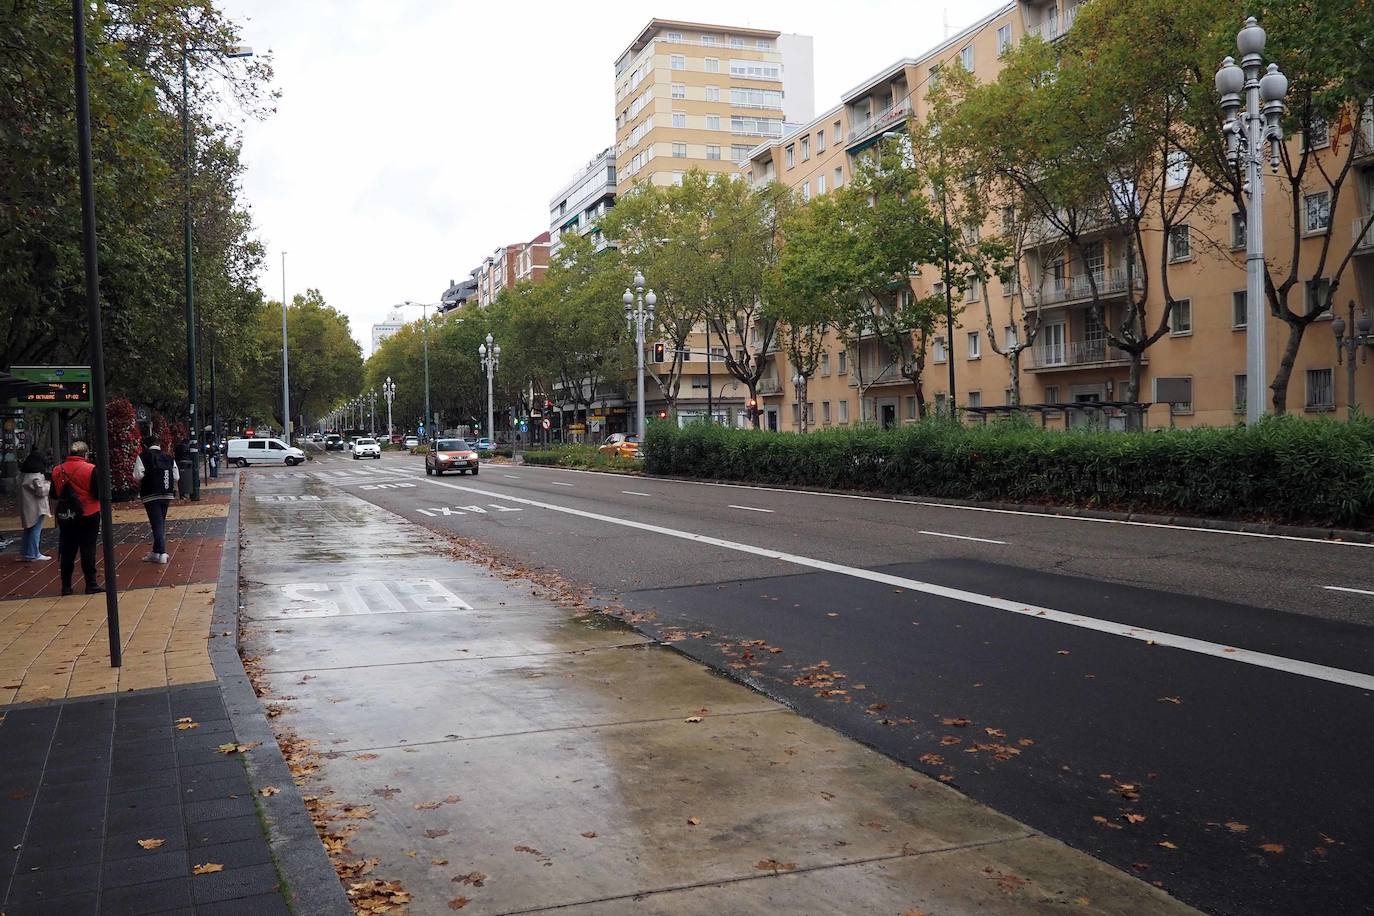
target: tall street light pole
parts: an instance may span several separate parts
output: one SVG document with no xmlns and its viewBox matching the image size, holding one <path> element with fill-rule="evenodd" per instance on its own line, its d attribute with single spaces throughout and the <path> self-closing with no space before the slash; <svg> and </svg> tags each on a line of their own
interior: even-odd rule
<svg viewBox="0 0 1374 916">
<path fill-rule="evenodd" d="M 286 283 L 286 250 L 281 253 L 282 305 L 282 360 L 283 368 L 282 385 L 284 430 L 286 441 L 290 445 L 291 415 L 289 397 L 289 370 L 288 347 Z"/>
<path fill-rule="evenodd" d="M 433 417 L 431 412 L 429 360 L 428 353 L 428 330 L 427 309 L 431 303 L 419 303 L 407 300 L 403 305 L 410 306 L 420 306 L 422 310 L 424 367 L 425 385 L 425 414 L 424 423 L 427 428 L 433 424 Z"/>
<path fill-rule="evenodd" d="M 627 288 L 622 297 L 628 329 L 634 332 L 636 347 L 637 377 L 637 431 L 641 444 L 644 440 L 646 432 L 645 392 L 645 372 L 644 349 L 647 329 L 652 327 L 657 298 L 652 288 L 645 294 L 643 273 L 637 270 L 633 278 L 634 294 Z"/>
<path fill-rule="evenodd" d="M 375 439 L 376 433 L 376 389 L 372 389 L 368 392 L 370 416 L 370 433 Z"/>
<path fill-rule="evenodd" d="M 191 500 L 200 499 L 199 449 L 200 425 L 198 410 L 197 362 L 193 282 L 192 207 L 193 146 L 189 102 L 189 55 L 194 52 L 217 53 L 230 58 L 252 57 L 252 49 L 245 47 L 236 47 L 223 50 L 193 47 L 183 42 L 181 52 L 184 196 L 183 204 L 184 242 L 184 289 L 187 344 L 187 374 L 188 417 L 191 457 Z"/>
<path fill-rule="evenodd" d="M 1344 363 L 1347 375 L 1347 418 L 1353 421 L 1359 410 L 1356 394 L 1356 359 L 1358 354 L 1361 362 L 1368 362 L 1368 348 L 1374 347 L 1374 323 L 1367 309 L 1362 310 L 1359 318 L 1355 318 L 1355 304 L 1353 299 L 1348 302 L 1349 323 L 1337 314 L 1331 323 L 1336 344 L 1338 364 Z M 1347 327 L 1350 333 L 1346 334 Z"/>
<path fill-rule="evenodd" d="M 486 373 L 487 387 L 487 438 L 495 445 L 494 429 L 493 383 L 495 373 L 499 367 L 499 361 L 501 350 L 500 346 L 494 343 L 493 335 L 489 332 L 485 338 L 485 342 L 479 345 L 478 351 L 481 364 Z"/>
<path fill-rule="evenodd" d="M 1248 196 L 1246 215 L 1246 354 L 1246 419 L 1248 426 L 1259 422 L 1267 411 L 1267 347 L 1265 285 L 1263 176 L 1261 160 L 1267 143 L 1272 170 L 1277 171 L 1280 145 L 1283 139 L 1280 123 L 1289 81 L 1272 62 L 1261 78 L 1266 34 L 1251 16 L 1237 36 L 1237 48 L 1242 57 L 1240 66 L 1228 55 L 1214 77 L 1225 121 L 1223 128 L 1229 158 L 1234 168 L 1244 158 Z"/>
<path fill-rule="evenodd" d="M 382 389 L 387 405 L 387 431 L 388 441 L 394 434 L 392 415 L 392 411 L 396 390 L 394 381 L 388 376 L 384 381 Z"/>
</svg>

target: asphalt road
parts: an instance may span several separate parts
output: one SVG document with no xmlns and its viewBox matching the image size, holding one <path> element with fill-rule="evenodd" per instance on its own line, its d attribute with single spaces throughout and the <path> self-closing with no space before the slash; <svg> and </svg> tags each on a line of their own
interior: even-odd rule
<svg viewBox="0 0 1374 916">
<path fill-rule="evenodd" d="M 312 474 L 425 526 L 477 539 L 495 554 L 590 585 L 598 595 L 654 617 L 644 625 L 682 650 L 789 703 L 806 714 L 1045 832 L 1214 913 L 1374 913 L 1374 789 L 1369 778 L 1374 752 L 1374 547 L 1143 525 L 525 467 L 486 465 L 479 476 L 425 477 L 421 459 L 389 454 L 375 463 L 329 457 L 288 473 Z"/>
</svg>

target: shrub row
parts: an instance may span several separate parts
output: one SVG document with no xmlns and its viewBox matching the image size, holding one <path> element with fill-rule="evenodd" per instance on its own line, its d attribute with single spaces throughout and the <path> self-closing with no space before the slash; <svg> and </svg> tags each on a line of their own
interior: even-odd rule
<svg viewBox="0 0 1374 916">
<path fill-rule="evenodd" d="M 1171 514 L 1369 528 L 1374 521 L 1374 421 L 1362 418 L 1349 423 L 1275 417 L 1252 428 L 1199 428 L 1130 433 L 1083 430 L 1047 430 L 1018 421 L 971 427 L 938 420 L 890 430 L 868 425 L 794 435 L 697 424 L 679 429 L 667 423 L 651 424 L 645 448 L 647 473 L 984 501 L 1053 504 Z"/>
<path fill-rule="evenodd" d="M 523 452 L 523 459 L 526 464 L 535 465 L 604 470 L 627 471 L 640 470 L 640 464 L 634 461 L 599 453 L 595 445 L 551 445 L 540 449 Z"/>
</svg>

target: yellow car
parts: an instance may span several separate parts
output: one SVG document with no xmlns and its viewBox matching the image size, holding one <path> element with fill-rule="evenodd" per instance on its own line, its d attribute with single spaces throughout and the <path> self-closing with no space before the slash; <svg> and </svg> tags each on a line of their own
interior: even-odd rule
<svg viewBox="0 0 1374 916">
<path fill-rule="evenodd" d="M 598 449 L 599 454 L 615 456 L 628 460 L 638 460 L 643 458 L 643 453 L 638 435 L 617 433 L 610 435 Z"/>
<path fill-rule="evenodd" d="M 479 471 L 479 456 L 464 439 L 438 439 L 431 450 L 425 457 L 425 469 L 427 475 L 442 475 L 451 470 L 477 475 Z"/>
</svg>

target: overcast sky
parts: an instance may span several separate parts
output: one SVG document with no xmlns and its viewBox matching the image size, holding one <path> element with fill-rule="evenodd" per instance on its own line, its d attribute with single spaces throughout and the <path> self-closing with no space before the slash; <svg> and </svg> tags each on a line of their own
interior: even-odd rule
<svg viewBox="0 0 1374 916">
<path fill-rule="evenodd" d="M 619 0 L 494 2 L 452 0 L 221 0 L 226 13 L 243 26 L 247 44 L 272 53 L 281 100 L 274 116 L 244 126 L 245 192 L 269 258 L 261 286 L 272 299 L 282 296 L 281 253 L 285 251 L 288 296 L 313 286 L 351 319 L 353 332 L 368 355 L 371 325 L 402 300 L 435 302 L 450 279 L 462 278 L 499 245 L 527 240 L 548 228 L 548 201 L 582 165 L 614 140 L 614 60 L 652 16 L 774 29 L 814 36 L 817 111 L 837 104 L 840 93 L 903 56 L 915 56 L 1004 4 L 999 0 L 811 0 L 736 2 L 726 0 L 662 0 L 656 5 Z"/>
</svg>

